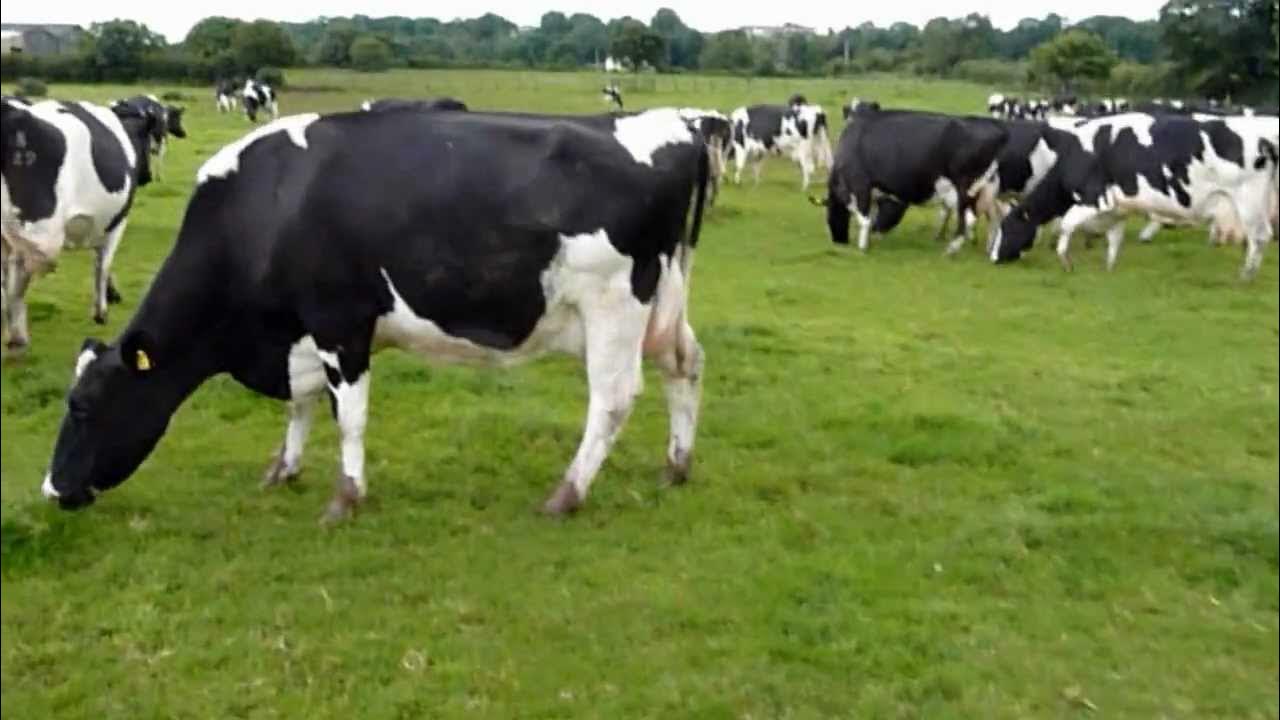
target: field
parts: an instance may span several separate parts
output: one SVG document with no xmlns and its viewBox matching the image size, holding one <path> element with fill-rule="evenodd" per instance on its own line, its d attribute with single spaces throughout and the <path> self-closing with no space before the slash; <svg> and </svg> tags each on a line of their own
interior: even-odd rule
<svg viewBox="0 0 1280 720">
<path fill-rule="evenodd" d="M 179 412 L 159 448 L 133 478 L 82 513 L 61 513 L 39 497 L 76 352 L 86 334 L 112 339 L 136 307 L 173 240 L 199 162 L 247 130 L 243 117 L 215 114 L 210 90 L 186 87 L 189 139 L 172 142 L 163 181 L 142 189 L 115 266 L 124 297 L 104 329 L 90 323 L 91 253 L 71 253 L 30 291 L 33 349 L 2 367 L 2 702 L 6 718 L 269 718 L 576 717 L 599 718 L 1274 718 L 1280 716 L 1278 634 L 1278 280 L 1274 243 L 1255 282 L 1238 282 L 1239 249 L 1206 247 L 1202 230 L 1167 231 L 1150 244 L 1127 243 L 1114 274 L 1102 270 L 1102 243 L 1076 249 L 1076 272 L 1067 275 L 1041 245 L 1017 265 L 994 268 L 972 246 L 949 261 L 933 237 L 937 214 L 920 208 L 865 256 L 830 244 L 821 215 L 803 197 L 796 166 L 772 160 L 760 186 L 728 187 L 705 225 L 693 279 L 692 320 L 708 356 L 694 478 L 680 489 L 660 486 L 667 418 L 658 375 L 647 372 L 647 389 L 579 515 L 562 522 L 535 513 L 573 455 L 585 415 L 585 383 L 578 363 L 553 357 L 509 372 L 432 366 L 393 351 L 376 358 L 367 444 L 371 500 L 350 524 L 328 531 L 317 526 L 339 464 L 333 422 L 320 417 L 298 485 L 265 492 L 257 484 L 284 431 L 284 408 L 221 377 L 205 385 Z M 372 76 L 292 71 L 283 111 L 349 109 L 367 97 L 454 94 L 475 108 L 600 111 L 598 75 L 402 71 Z M 975 113 L 992 87 L 903 79 L 760 81 L 684 76 L 626 81 L 628 107 L 684 104 L 725 109 L 803 92 L 832 112 L 854 95 L 891 105 Z M 101 100 L 168 87 L 52 87 L 55 96 Z"/>
</svg>

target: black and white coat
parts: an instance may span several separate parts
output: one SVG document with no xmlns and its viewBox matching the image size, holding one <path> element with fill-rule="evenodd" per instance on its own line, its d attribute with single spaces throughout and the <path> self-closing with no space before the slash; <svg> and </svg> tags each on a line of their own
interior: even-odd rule
<svg viewBox="0 0 1280 720">
<path fill-rule="evenodd" d="M 25 299 L 26 290 L 34 276 L 52 270 L 64 248 L 90 247 L 96 251 L 93 308 L 93 319 L 100 324 L 106 322 L 108 303 L 119 299 L 110 275 L 111 265 L 125 231 L 128 212 L 137 188 L 150 182 L 149 147 L 155 124 L 151 116 L 127 114 L 123 119 L 110 109 L 85 102 L 43 101 L 31 104 L 7 96 L 0 101 L 3 119 L 0 134 L 3 182 L 0 186 L 0 227 L 2 231 L 4 319 L 10 350 L 23 350 L 30 341 Z"/>
<path fill-rule="evenodd" d="M 991 251 L 992 262 L 1014 261 L 1032 244 L 1037 227 L 1060 217 L 1057 253 L 1065 269 L 1071 269 L 1069 241 L 1077 230 L 1107 235 L 1107 269 L 1113 269 L 1124 237 L 1124 220 L 1131 212 L 1187 222 L 1212 221 L 1220 226 L 1237 226 L 1248 247 L 1240 275 L 1251 278 L 1261 264 L 1264 246 L 1272 234 L 1271 219 L 1275 207 L 1279 130 L 1274 120 L 1262 117 L 1215 118 L 1206 122 L 1183 116 L 1130 113 L 1084 121 L 1072 128 L 1072 143 L 1062 149 L 1051 173 L 1006 216 Z"/>
<path fill-rule="evenodd" d="M 732 126 L 732 153 L 735 163 L 734 183 L 740 185 L 742 169 L 751 163 L 755 181 L 758 185 L 762 165 L 767 155 L 787 156 L 800 166 L 802 173 L 802 189 L 808 189 L 814 170 L 831 167 L 832 155 L 826 114 L 819 105 L 795 103 L 790 105 L 757 105 L 737 108 L 729 115 Z"/>
<path fill-rule="evenodd" d="M 275 90 L 269 85 L 249 78 L 245 84 L 241 93 L 246 117 L 252 122 L 257 122 L 257 113 L 262 110 L 266 111 L 273 120 L 279 116 L 279 109 Z"/>
<path fill-rule="evenodd" d="M 159 441 L 174 410 L 208 378 L 224 372 L 259 393 L 290 402 L 285 442 L 266 472 L 269 485 L 297 476 L 315 404 L 328 395 L 341 433 L 341 473 L 326 519 L 348 515 L 366 494 L 364 443 L 373 352 L 394 346 L 439 360 L 504 365 L 553 351 L 584 359 L 589 389 L 585 434 L 562 482 L 544 506 L 551 514 L 571 511 L 582 502 L 642 387 L 641 357 L 652 359 L 663 374 L 671 420 L 666 460 L 673 481 L 683 480 L 689 472 L 699 406 L 702 351 L 688 321 L 687 299 L 707 180 L 708 161 L 700 139 L 676 113 L 653 111 L 597 127 L 531 116 L 452 112 L 359 112 L 293 116 L 262 126 L 216 153 L 202 167 L 175 244 L 130 324 L 114 343 L 85 342 L 43 492 L 66 508 L 81 507 L 131 475 Z"/>
<path fill-rule="evenodd" d="M 217 108 L 220 113 L 232 112 L 236 109 L 238 103 L 237 99 L 238 91 L 236 83 L 229 79 L 220 79 L 215 84 L 215 103 Z"/>
<path fill-rule="evenodd" d="M 153 124 L 150 149 L 154 159 L 152 173 L 157 180 L 162 179 L 163 160 L 167 150 L 167 139 L 170 135 L 180 139 L 187 137 L 182 121 L 184 108 L 163 103 L 154 95 L 133 97 L 113 102 L 111 107 L 120 117 L 126 117 L 130 114 L 139 114 L 150 117 Z"/>
</svg>

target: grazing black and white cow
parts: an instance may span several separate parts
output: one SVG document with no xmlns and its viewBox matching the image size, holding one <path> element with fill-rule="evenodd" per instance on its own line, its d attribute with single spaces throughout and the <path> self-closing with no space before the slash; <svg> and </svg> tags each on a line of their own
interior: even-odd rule
<svg viewBox="0 0 1280 720">
<path fill-rule="evenodd" d="M 439 97 L 421 100 L 391 98 L 376 100 L 368 100 L 361 104 L 361 110 L 376 112 L 394 110 L 447 111 L 467 111 L 468 107 L 463 102 L 450 97 Z"/>
<path fill-rule="evenodd" d="M 16 352 L 26 348 L 30 340 L 24 296 L 33 277 L 53 269 L 64 247 L 93 247 L 96 252 L 93 317 L 98 324 L 107 321 L 108 303 L 120 300 L 109 271 L 125 230 L 127 215 L 137 188 L 150 182 L 149 149 L 155 118 L 139 113 L 119 117 L 111 109 L 83 102 L 44 101 L 31 104 L 7 97 L 0 99 L 0 155 L 3 159 L 0 199 L 0 230 L 3 236 L 1 266 L 3 270 L 4 324 L 8 332 L 8 347 Z"/>
<path fill-rule="evenodd" d="M 623 110 L 624 106 L 621 91 L 616 85 L 612 84 L 602 89 L 602 98 L 606 104 L 609 104 L 619 110 Z"/>
<path fill-rule="evenodd" d="M 1032 244 L 1037 227 L 1061 216 L 1057 253 L 1065 269 L 1071 270 L 1069 246 L 1071 236 L 1077 229 L 1106 235 L 1108 244 L 1106 266 L 1113 269 L 1123 240 L 1125 216 L 1132 212 L 1195 222 L 1212 220 L 1219 226 L 1238 223 L 1249 244 L 1241 275 L 1250 278 L 1260 265 L 1264 246 L 1272 232 L 1269 220 L 1275 196 L 1279 139 L 1276 122 L 1266 118 L 1227 118 L 1201 122 L 1184 116 L 1131 113 L 1082 122 L 1073 129 L 1073 142 L 1059 151 L 1059 159 L 1045 179 L 1006 216 L 991 251 L 992 262 L 1014 261 Z"/>
<path fill-rule="evenodd" d="M 970 208 L 992 216 L 996 211 L 995 192 L 998 154 L 1008 138 L 1008 132 L 999 120 L 973 117 L 955 117 L 925 112 L 889 110 L 857 113 L 841 134 L 828 184 L 828 197 L 821 204 L 827 208 L 828 224 L 833 242 L 847 245 L 850 215 L 856 215 L 860 225 L 858 249 L 867 251 L 870 231 L 882 232 L 897 224 L 907 206 L 927 203 L 943 190 L 942 180 L 957 190 L 957 235 L 946 250 L 951 255 L 963 246 Z M 876 217 L 872 218 L 872 201 L 887 195 L 890 201 L 877 208 Z M 887 217 L 878 217 L 883 210 Z"/>
<path fill-rule="evenodd" d="M 670 416 L 668 471 L 673 482 L 684 481 L 691 467 L 704 354 L 688 322 L 687 300 L 709 169 L 702 142 L 673 111 L 617 118 L 612 131 L 530 116 L 451 112 L 361 112 L 287 117 L 265 125 L 218 152 L 202 166 L 176 242 L 135 315 L 113 345 L 85 341 L 43 491 L 65 508 L 81 507 L 130 476 L 158 443 L 174 410 L 207 379 L 224 372 L 259 393 L 290 402 L 288 431 L 264 482 L 278 484 L 297 476 L 315 403 L 327 393 L 340 429 L 342 469 L 326 519 L 346 517 L 366 494 L 364 447 L 372 352 L 392 346 L 446 361 L 507 364 L 547 352 L 565 352 L 585 359 L 589 396 L 585 434 L 563 481 L 543 507 L 549 514 L 567 513 L 580 506 L 642 388 L 641 357 L 651 358 L 663 373 Z"/>
<path fill-rule="evenodd" d="M 163 159 L 167 150 L 167 137 L 171 135 L 180 139 L 186 138 L 186 131 L 182 124 L 183 108 L 172 105 L 166 105 L 153 95 L 146 95 L 115 101 L 111 106 L 112 110 L 122 117 L 129 113 L 138 113 L 150 116 L 154 121 L 151 148 L 151 152 L 158 160 L 152 170 L 157 180 L 161 179 Z"/>
<path fill-rule="evenodd" d="M 245 84 L 241 93 L 246 116 L 251 122 L 257 122 L 257 111 L 266 110 L 273 120 L 278 117 L 278 105 L 275 90 L 269 85 L 249 78 Z"/>
<path fill-rule="evenodd" d="M 220 113 L 230 112 L 235 110 L 237 105 L 237 83 L 233 80 L 224 78 L 218 80 L 215 84 L 215 100 L 217 108 Z"/>
<path fill-rule="evenodd" d="M 757 105 L 735 109 L 730 116 L 733 131 L 732 142 L 732 153 L 735 163 L 734 183 L 740 185 L 742 169 L 751 162 L 755 180 L 758 184 L 762 163 L 769 154 L 786 155 L 799 164 L 802 172 L 802 189 L 808 188 L 812 174 L 817 167 L 831 167 L 831 151 L 826 114 L 820 106 L 805 104 L 792 104 L 787 106 L 771 105 Z"/>
</svg>

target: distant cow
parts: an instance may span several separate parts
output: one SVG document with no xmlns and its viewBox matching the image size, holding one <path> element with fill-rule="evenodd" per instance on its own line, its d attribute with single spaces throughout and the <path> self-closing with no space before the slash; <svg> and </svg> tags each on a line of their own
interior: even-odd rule
<svg viewBox="0 0 1280 720">
<path fill-rule="evenodd" d="M 4 157 L 0 215 L 3 279 L 4 317 L 10 350 L 23 350 L 30 342 L 25 295 L 33 276 L 53 269 L 64 247 L 93 247 L 96 252 L 93 317 L 98 324 L 107 321 L 108 303 L 120 300 L 110 275 L 111 264 L 125 230 L 126 220 L 136 189 L 150 181 L 149 147 L 154 130 L 154 118 L 144 114 L 128 114 L 122 118 L 107 108 L 83 102 L 45 101 L 31 104 L 7 97 L 0 99 L 0 157 Z"/>
<path fill-rule="evenodd" d="M 171 135 L 181 139 L 187 136 L 182 123 L 183 108 L 177 106 L 163 104 L 155 95 L 146 95 L 115 101 L 111 106 L 112 110 L 122 117 L 131 112 L 145 115 L 153 118 L 153 130 L 151 146 L 151 152 L 158 160 L 152 170 L 157 179 L 161 178 L 163 159 L 167 150 L 167 137 Z"/>
<path fill-rule="evenodd" d="M 882 109 L 879 103 L 873 100 L 869 101 L 865 101 L 855 97 L 846 105 L 842 107 L 842 117 L 847 123 L 851 116 L 861 112 L 878 111 Z"/>
<path fill-rule="evenodd" d="M 1006 216 L 990 254 L 993 262 L 1015 261 L 1031 244 L 1038 226 L 1061 216 L 1057 253 L 1065 269 L 1072 269 L 1068 248 L 1072 234 L 1079 229 L 1106 234 L 1108 244 L 1106 266 L 1113 269 L 1123 240 L 1125 215 L 1134 212 L 1187 221 L 1238 222 L 1248 244 L 1241 277 L 1250 278 L 1261 264 L 1263 249 L 1272 232 L 1269 215 L 1274 202 L 1277 173 L 1277 124 L 1268 118 L 1227 118 L 1201 122 L 1188 117 L 1131 113 L 1087 121 L 1074 128 L 1074 144 L 1063 149 L 1051 173 Z"/>
<path fill-rule="evenodd" d="M 689 273 L 698 239 L 709 166 L 701 141 L 673 111 L 616 118 L 611 132 L 559 120 L 485 113 L 355 112 L 326 116 L 311 114 L 280 119 L 221 149 L 202 166 L 175 243 L 133 318 L 113 344 L 85 341 L 42 492 L 70 510 L 126 480 L 155 448 L 176 409 L 207 379 L 225 372 L 250 389 L 290 403 L 285 442 L 266 472 L 265 484 L 280 484 L 297 476 L 315 404 L 327 394 L 341 434 L 341 470 L 326 520 L 348 516 L 366 495 L 364 434 L 370 397 L 371 355 L 380 348 L 396 347 L 438 360 L 504 365 L 553 351 L 584 359 L 589 392 L 585 430 L 577 453 L 543 509 L 552 514 L 570 513 L 583 502 L 642 389 L 642 357 L 653 360 L 663 374 L 670 419 L 667 459 L 670 480 L 681 483 L 691 468 L 704 356 L 688 320 Z"/>
<path fill-rule="evenodd" d="M 234 111 L 237 105 L 237 85 L 235 81 L 224 78 L 218 80 L 215 84 L 215 100 L 218 111 L 222 113 Z"/>
<path fill-rule="evenodd" d="M 439 97 L 420 100 L 391 98 L 376 100 L 368 100 L 361 104 L 361 109 L 365 111 L 412 110 L 435 111 L 445 110 L 454 111 L 467 111 L 468 107 L 461 101 L 448 97 Z"/>
<path fill-rule="evenodd" d="M 602 88 L 602 97 L 605 102 L 615 107 L 619 110 L 623 110 L 624 106 L 621 91 L 616 85 L 610 85 Z"/>
<path fill-rule="evenodd" d="M 873 222 L 872 211 L 873 200 L 886 195 L 899 220 L 906 207 L 928 202 L 938 194 L 940 179 L 957 189 L 957 237 L 947 246 L 948 255 L 962 248 L 971 207 L 993 216 L 996 210 L 994 196 L 998 154 L 1009 134 L 999 121 L 985 118 L 948 116 L 924 112 L 891 110 L 860 113 L 845 127 L 838 144 L 828 183 L 828 196 L 822 204 L 827 208 L 827 221 L 833 242 L 847 245 L 850 214 L 857 216 L 860 227 L 858 249 L 866 251 Z"/>
<path fill-rule="evenodd" d="M 802 172 L 802 189 L 807 189 L 814 170 L 819 166 L 829 167 L 831 163 L 831 150 L 825 112 L 818 105 L 795 104 L 787 106 L 769 105 L 757 105 L 735 109 L 729 117 L 733 127 L 732 152 L 735 163 L 734 183 L 740 183 L 742 169 L 751 162 L 756 183 L 758 183 L 762 163 L 767 155 L 786 155 L 799 164 Z"/>
<path fill-rule="evenodd" d="M 732 130 L 730 120 L 719 111 L 694 108 L 681 108 L 677 110 L 680 117 L 689 122 L 702 138 L 706 145 L 710 161 L 711 181 L 708 200 L 708 205 L 712 205 L 718 197 L 719 188 L 728 165 L 728 155 L 732 142 Z"/>
<path fill-rule="evenodd" d="M 273 120 L 278 117 L 279 112 L 276 94 L 274 90 L 270 85 L 249 78 L 245 84 L 241 94 L 247 118 L 252 122 L 257 122 L 257 111 L 266 110 Z"/>
</svg>

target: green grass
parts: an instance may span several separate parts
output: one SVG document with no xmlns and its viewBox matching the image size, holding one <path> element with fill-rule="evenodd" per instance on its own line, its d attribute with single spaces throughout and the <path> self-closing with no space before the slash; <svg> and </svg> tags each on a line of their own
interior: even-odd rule
<svg viewBox="0 0 1280 720">
<path fill-rule="evenodd" d="M 494 717 L 685 718 L 1274 718 L 1278 716 L 1278 283 L 1274 248 L 1253 284 L 1238 283 L 1239 250 L 1206 248 L 1201 231 L 1168 232 L 1149 245 L 1127 244 L 1116 273 L 1103 272 L 1101 245 L 1077 251 L 1077 272 L 1067 275 L 1041 246 L 1016 266 L 993 268 L 973 248 L 948 261 L 932 238 L 936 214 L 920 209 L 864 256 L 831 245 L 820 215 L 798 190 L 798 168 L 774 160 L 759 187 L 728 188 L 708 218 L 694 272 L 692 318 L 708 358 L 695 476 L 686 488 L 659 488 L 667 418 L 656 374 L 578 517 L 557 523 L 534 512 L 573 455 L 585 414 L 585 385 L 578 364 L 553 358 L 506 372 L 430 366 L 395 352 L 376 359 L 367 447 L 371 500 L 352 524 L 327 532 L 316 526 L 338 466 L 335 433 L 327 417 L 318 422 L 300 485 L 264 493 L 256 484 L 284 430 L 284 408 L 221 378 L 209 383 L 181 409 L 157 451 L 133 478 L 84 513 L 60 513 L 38 497 L 77 349 L 84 335 L 114 336 L 131 314 L 171 244 L 199 162 L 247 129 L 242 117 L 216 115 L 203 87 L 188 102 L 190 139 L 172 143 L 165 181 L 141 191 L 116 266 L 125 299 L 104 331 L 89 322 L 90 254 L 71 253 L 30 291 L 33 349 L 2 376 L 3 705 L 5 718 L 353 718 Z M 599 76 L 474 72 L 291 72 L 284 111 L 345 109 L 376 95 L 455 94 L 476 108 L 599 111 Z M 883 77 L 854 82 L 662 77 L 627 88 L 628 106 L 683 104 L 729 108 L 803 92 L 830 109 L 852 96 L 954 112 L 979 111 L 989 88 Z M 53 86 L 55 96 L 104 99 L 147 88 Z"/>
</svg>

